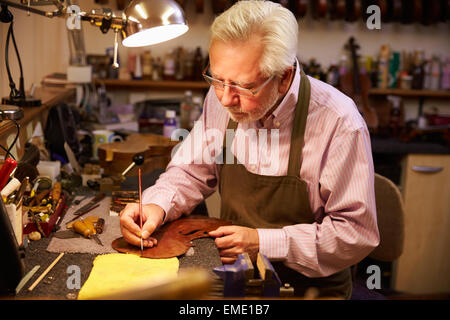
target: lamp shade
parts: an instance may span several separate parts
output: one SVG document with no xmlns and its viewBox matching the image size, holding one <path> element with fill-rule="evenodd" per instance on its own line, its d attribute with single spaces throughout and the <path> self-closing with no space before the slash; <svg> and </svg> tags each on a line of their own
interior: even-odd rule
<svg viewBox="0 0 450 320">
<path fill-rule="evenodd" d="M 155 44 L 175 38 L 185 33 L 188 29 L 182 8 L 174 0 L 132 0 L 123 12 L 126 17 L 126 24 L 122 31 L 122 35 L 123 39 L 122 44 L 127 47 L 137 47 Z"/>
</svg>

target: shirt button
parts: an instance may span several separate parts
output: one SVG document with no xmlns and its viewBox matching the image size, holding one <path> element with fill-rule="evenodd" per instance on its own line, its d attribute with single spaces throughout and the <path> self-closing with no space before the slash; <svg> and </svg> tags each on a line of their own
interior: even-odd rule
<svg viewBox="0 0 450 320">
<path fill-rule="evenodd" d="M 255 165 L 251 165 L 250 167 L 251 171 L 255 171 L 256 170 L 256 166 Z"/>
<path fill-rule="evenodd" d="M 278 128 L 280 127 L 280 122 L 278 121 L 275 122 L 275 127 Z"/>
</svg>

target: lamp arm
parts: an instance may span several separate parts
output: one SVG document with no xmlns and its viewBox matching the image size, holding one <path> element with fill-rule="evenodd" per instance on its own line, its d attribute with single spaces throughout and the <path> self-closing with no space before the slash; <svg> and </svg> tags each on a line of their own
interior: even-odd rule
<svg viewBox="0 0 450 320">
<path fill-rule="evenodd" d="M 53 0 L 52 3 L 59 9 L 52 11 L 45 11 L 33 8 L 33 7 L 6 0 L 0 0 L 0 4 L 5 4 L 11 7 L 37 14 L 51 18 L 58 16 L 63 17 L 67 16 L 67 7 L 57 0 Z M 84 21 L 88 21 L 92 24 L 101 27 L 103 19 L 111 20 L 111 28 L 116 29 L 122 29 L 125 23 L 126 23 L 126 19 L 119 17 L 113 17 L 111 13 L 96 14 L 93 9 L 91 13 L 84 12 L 80 12 L 80 18 Z"/>
<path fill-rule="evenodd" d="M 33 7 L 28 6 L 20 4 L 6 0 L 0 0 L 0 4 L 5 4 L 11 7 L 13 7 L 21 10 L 30 12 L 51 18 L 55 16 L 59 16 L 64 15 L 65 11 L 65 7 L 60 3 L 57 1 L 53 1 L 53 4 L 58 7 L 58 10 L 52 11 L 45 11 L 33 8 Z M 55 3 L 58 2 L 58 4 Z"/>
</svg>

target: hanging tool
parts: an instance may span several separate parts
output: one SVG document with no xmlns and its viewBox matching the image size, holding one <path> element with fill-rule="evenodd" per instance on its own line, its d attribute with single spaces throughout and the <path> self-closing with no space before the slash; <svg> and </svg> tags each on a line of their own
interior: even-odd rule
<svg viewBox="0 0 450 320">
<path fill-rule="evenodd" d="M 99 193 L 87 204 L 80 208 L 76 211 L 74 213 L 75 215 L 79 215 L 88 209 L 94 206 L 99 202 L 106 196 L 105 193 Z"/>
<path fill-rule="evenodd" d="M 141 179 L 141 168 L 139 168 L 139 216 L 141 232 L 140 245 L 141 252 L 141 256 L 143 256 L 143 247 L 142 230 L 142 219 L 143 221 L 142 212 L 142 198 Z"/>
</svg>

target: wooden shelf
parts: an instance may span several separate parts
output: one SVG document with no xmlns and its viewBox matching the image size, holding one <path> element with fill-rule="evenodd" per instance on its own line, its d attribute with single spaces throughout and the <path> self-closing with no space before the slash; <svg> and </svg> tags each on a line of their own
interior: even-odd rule
<svg viewBox="0 0 450 320">
<path fill-rule="evenodd" d="M 388 95 L 393 95 L 405 97 L 418 98 L 442 98 L 446 99 L 450 98 L 450 91 L 446 91 L 442 90 L 438 91 L 430 90 L 410 90 L 393 88 L 391 89 L 381 89 L 378 88 L 369 90 L 369 95 L 383 95 L 381 96 Z"/>
<path fill-rule="evenodd" d="M 104 84 L 107 89 L 122 90 L 133 90 L 138 91 L 143 90 L 154 89 L 167 91 L 180 90 L 206 90 L 209 88 L 209 84 L 205 82 L 201 81 L 162 81 L 140 80 L 128 80 L 106 79 L 97 79 L 93 81 L 97 85 Z"/>
<path fill-rule="evenodd" d="M 40 87 L 36 89 L 35 97 L 42 100 L 42 105 L 37 107 L 26 107 L 22 108 L 24 112 L 24 117 L 17 121 L 22 127 L 33 119 L 38 117 L 42 117 L 43 123 L 45 125 L 46 117 L 44 120 L 44 115 L 46 116 L 49 109 L 58 103 L 64 101 L 69 98 L 75 94 L 75 90 L 73 88 L 55 87 Z M 15 124 L 11 121 L 4 121 L 0 123 L 0 137 L 10 133 L 14 133 L 16 129 Z"/>
</svg>

